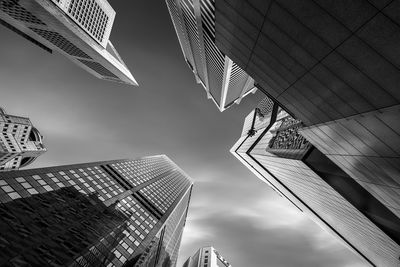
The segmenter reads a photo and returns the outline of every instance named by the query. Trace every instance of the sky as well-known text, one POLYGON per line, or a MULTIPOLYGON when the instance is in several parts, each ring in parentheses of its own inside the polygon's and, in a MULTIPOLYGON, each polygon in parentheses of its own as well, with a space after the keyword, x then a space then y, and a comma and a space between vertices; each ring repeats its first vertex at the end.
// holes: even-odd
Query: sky
POLYGON ((235 267, 273 267, 296 266, 359 267, 364 266, 358 257, 279 196, 242 165, 229 151, 240 135, 244 118, 264 96, 259 92, 243 99, 241 103, 221 113, 211 100, 207 99, 204 89, 196 83, 193 75, 185 63, 164 1, 143 1, 110 1, 117 14, 111 37, 112 42, 140 85, 135 87, 109 82, 97 79, 57 53, 51 55, 5 28, 0 26, 1 43, 0 78, 0 105, 10 114, 29 117, 43 135, 48 151, 34 162, 30 167, 38 167, 137 157, 159 154, 166 154, 192 177, 195 183, 189 212, 181 246, 178 267, 200 247, 212 245, 235 267))

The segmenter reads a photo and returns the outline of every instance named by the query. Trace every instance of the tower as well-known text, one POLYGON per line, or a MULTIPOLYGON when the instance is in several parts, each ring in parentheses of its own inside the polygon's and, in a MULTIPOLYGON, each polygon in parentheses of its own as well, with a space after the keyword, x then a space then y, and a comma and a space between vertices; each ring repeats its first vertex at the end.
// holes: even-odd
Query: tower
POLYGON ((189 257, 182 267, 232 267, 232 265, 226 260, 223 257, 216 249, 211 246, 207 246, 209 247, 204 247, 199 249, 193 256, 189 257))
POLYGON ((129 70, 109 39, 114 20, 116 13, 111 6, 106 0, 0 0, 0 24, 8 28, 46 51, 51 53, 54 50, 60 53, 88 72, 97 77, 105 80, 133 85, 138 85, 129 70))
POLYGON ((43 137, 37 129, 32 125, 31 121, 27 118, 10 115, 5 113, 4 109, 0 109, 0 172, 4 171, 17 170, 28 165, 32 162, 39 156, 44 153, 46 149, 43 144, 43 137))
POLYGON ((42 266, 54 265, 77 266, 175 266, 184 225, 186 220, 192 185, 190 178, 166 156, 162 155, 129 160, 119 160, 52 167, 3 173, 0 178, 0 223, 2 231, 0 241, 6 247, 0 254, 0 265, 15 263, 42 266))
POLYGON ((219 49, 215 44, 215 0, 165 0, 185 59, 185 61, 194 74, 196 81, 202 85, 206 91, 208 98, 213 100, 221 112, 228 108, 235 103, 239 104, 242 98, 248 94, 256 91, 254 84, 254 80, 219 49))

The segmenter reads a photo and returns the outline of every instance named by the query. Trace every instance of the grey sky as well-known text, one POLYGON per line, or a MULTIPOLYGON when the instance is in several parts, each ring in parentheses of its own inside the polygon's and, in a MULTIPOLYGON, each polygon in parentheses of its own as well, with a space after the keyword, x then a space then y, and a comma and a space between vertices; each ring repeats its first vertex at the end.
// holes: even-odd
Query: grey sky
POLYGON ((28 116, 45 137, 45 141, 48 151, 34 163, 36 167, 121 158, 132 158, 146 155, 166 154, 191 176, 196 183, 181 249, 178 266, 201 246, 212 245, 235 267, 328 266, 363 267, 358 258, 276 194, 260 181, 229 153, 229 149, 239 137, 244 118, 262 97, 261 92, 250 96, 223 113, 219 112, 213 102, 207 99, 204 89, 195 83, 194 77, 185 63, 164 1, 116 1, 110 2, 117 12, 111 39, 141 87, 130 87, 96 79, 58 54, 51 55, 28 42, 7 29, 0 27, 1 44, 0 79, 0 104, 11 114, 28 116))

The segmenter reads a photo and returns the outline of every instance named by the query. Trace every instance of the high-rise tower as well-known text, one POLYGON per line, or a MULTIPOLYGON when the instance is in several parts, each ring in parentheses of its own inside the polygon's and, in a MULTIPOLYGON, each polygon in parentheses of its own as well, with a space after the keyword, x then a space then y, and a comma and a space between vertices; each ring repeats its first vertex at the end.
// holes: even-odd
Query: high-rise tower
POLYGON ((206 247, 204 247, 199 249, 193 256, 189 257, 182 267, 230 267, 232 266, 228 261, 224 259, 220 253, 214 248, 210 246, 206 247))
POLYGON ((43 138, 39 131, 34 127, 28 118, 20 117, 6 114, 4 110, 0 107, 0 172, 5 171, 16 170, 29 164, 46 151, 46 149, 43 144, 43 138))
POLYGON ((195 75, 196 81, 204 87, 207 93, 208 98, 211 98, 222 112, 236 102, 238 105, 242 98, 251 92, 255 92, 254 81, 251 77, 215 46, 215 0, 165 0, 178 38, 186 62, 195 75))
POLYGON ((0 255, 0 265, 24 264, 28 263, 34 266, 159 266, 175 266, 190 199, 192 183, 189 177, 167 157, 163 155, 129 160, 120 160, 44 168, 3 173, 0 177, 0 224, 1 228, 0 241, 2 248, 0 255))
POLYGON ((11 30, 47 51, 51 53, 54 50, 60 53, 93 75, 101 79, 133 85, 138 85, 129 70, 109 39, 114 20, 116 13, 111 6, 106 0, 0 0, 0 23, 11 30))
MULTIPOLYGON (((376 197, 362 186, 359 181, 355 179, 345 172, 329 158, 300 134, 303 125, 301 121, 295 119, 277 105, 267 98, 253 111, 246 117, 241 137, 231 149, 231 153, 259 178, 270 186, 280 195, 285 198, 299 210, 308 215, 321 226, 340 240, 349 248, 363 259, 365 263, 374 266, 398 266, 400 249, 400 219, 388 202, 381 199, 386 196, 380 192, 380 198, 376 197)), ((396 197, 396 190, 393 186, 390 197, 396 197)))

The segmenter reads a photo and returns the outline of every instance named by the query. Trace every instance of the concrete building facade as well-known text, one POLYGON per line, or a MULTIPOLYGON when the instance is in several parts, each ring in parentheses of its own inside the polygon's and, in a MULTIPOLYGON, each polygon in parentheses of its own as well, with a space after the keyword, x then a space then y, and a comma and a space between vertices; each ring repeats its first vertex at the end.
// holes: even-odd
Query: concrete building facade
POLYGON ((211 246, 207 246, 209 247, 204 247, 199 249, 194 255, 188 258, 185 262, 182 267, 231 267, 232 265, 226 260, 223 257, 216 249, 211 246))
POLYGON ((0 265, 69 266, 175 266, 190 199, 192 183, 189 177, 165 155, 128 160, 119 160, 71 165, 11 172, 6 172, 0 176, 0 224, 1 228, 0 239, 3 248, 0 254, 0 265))
POLYGON ((116 13, 111 6, 106 0, 37 0, 33 1, 29 0, 0 0, 0 24, 8 28, 48 52, 56 51, 63 55, 79 66, 100 79, 132 85, 138 85, 128 68, 109 39, 114 20, 116 13))
POLYGON ((10 115, 5 113, 4 109, 0 108, 0 172, 6 171, 17 170, 28 165, 34 161, 37 157, 47 151, 43 143, 43 137, 37 129, 32 124, 28 118, 10 115))

